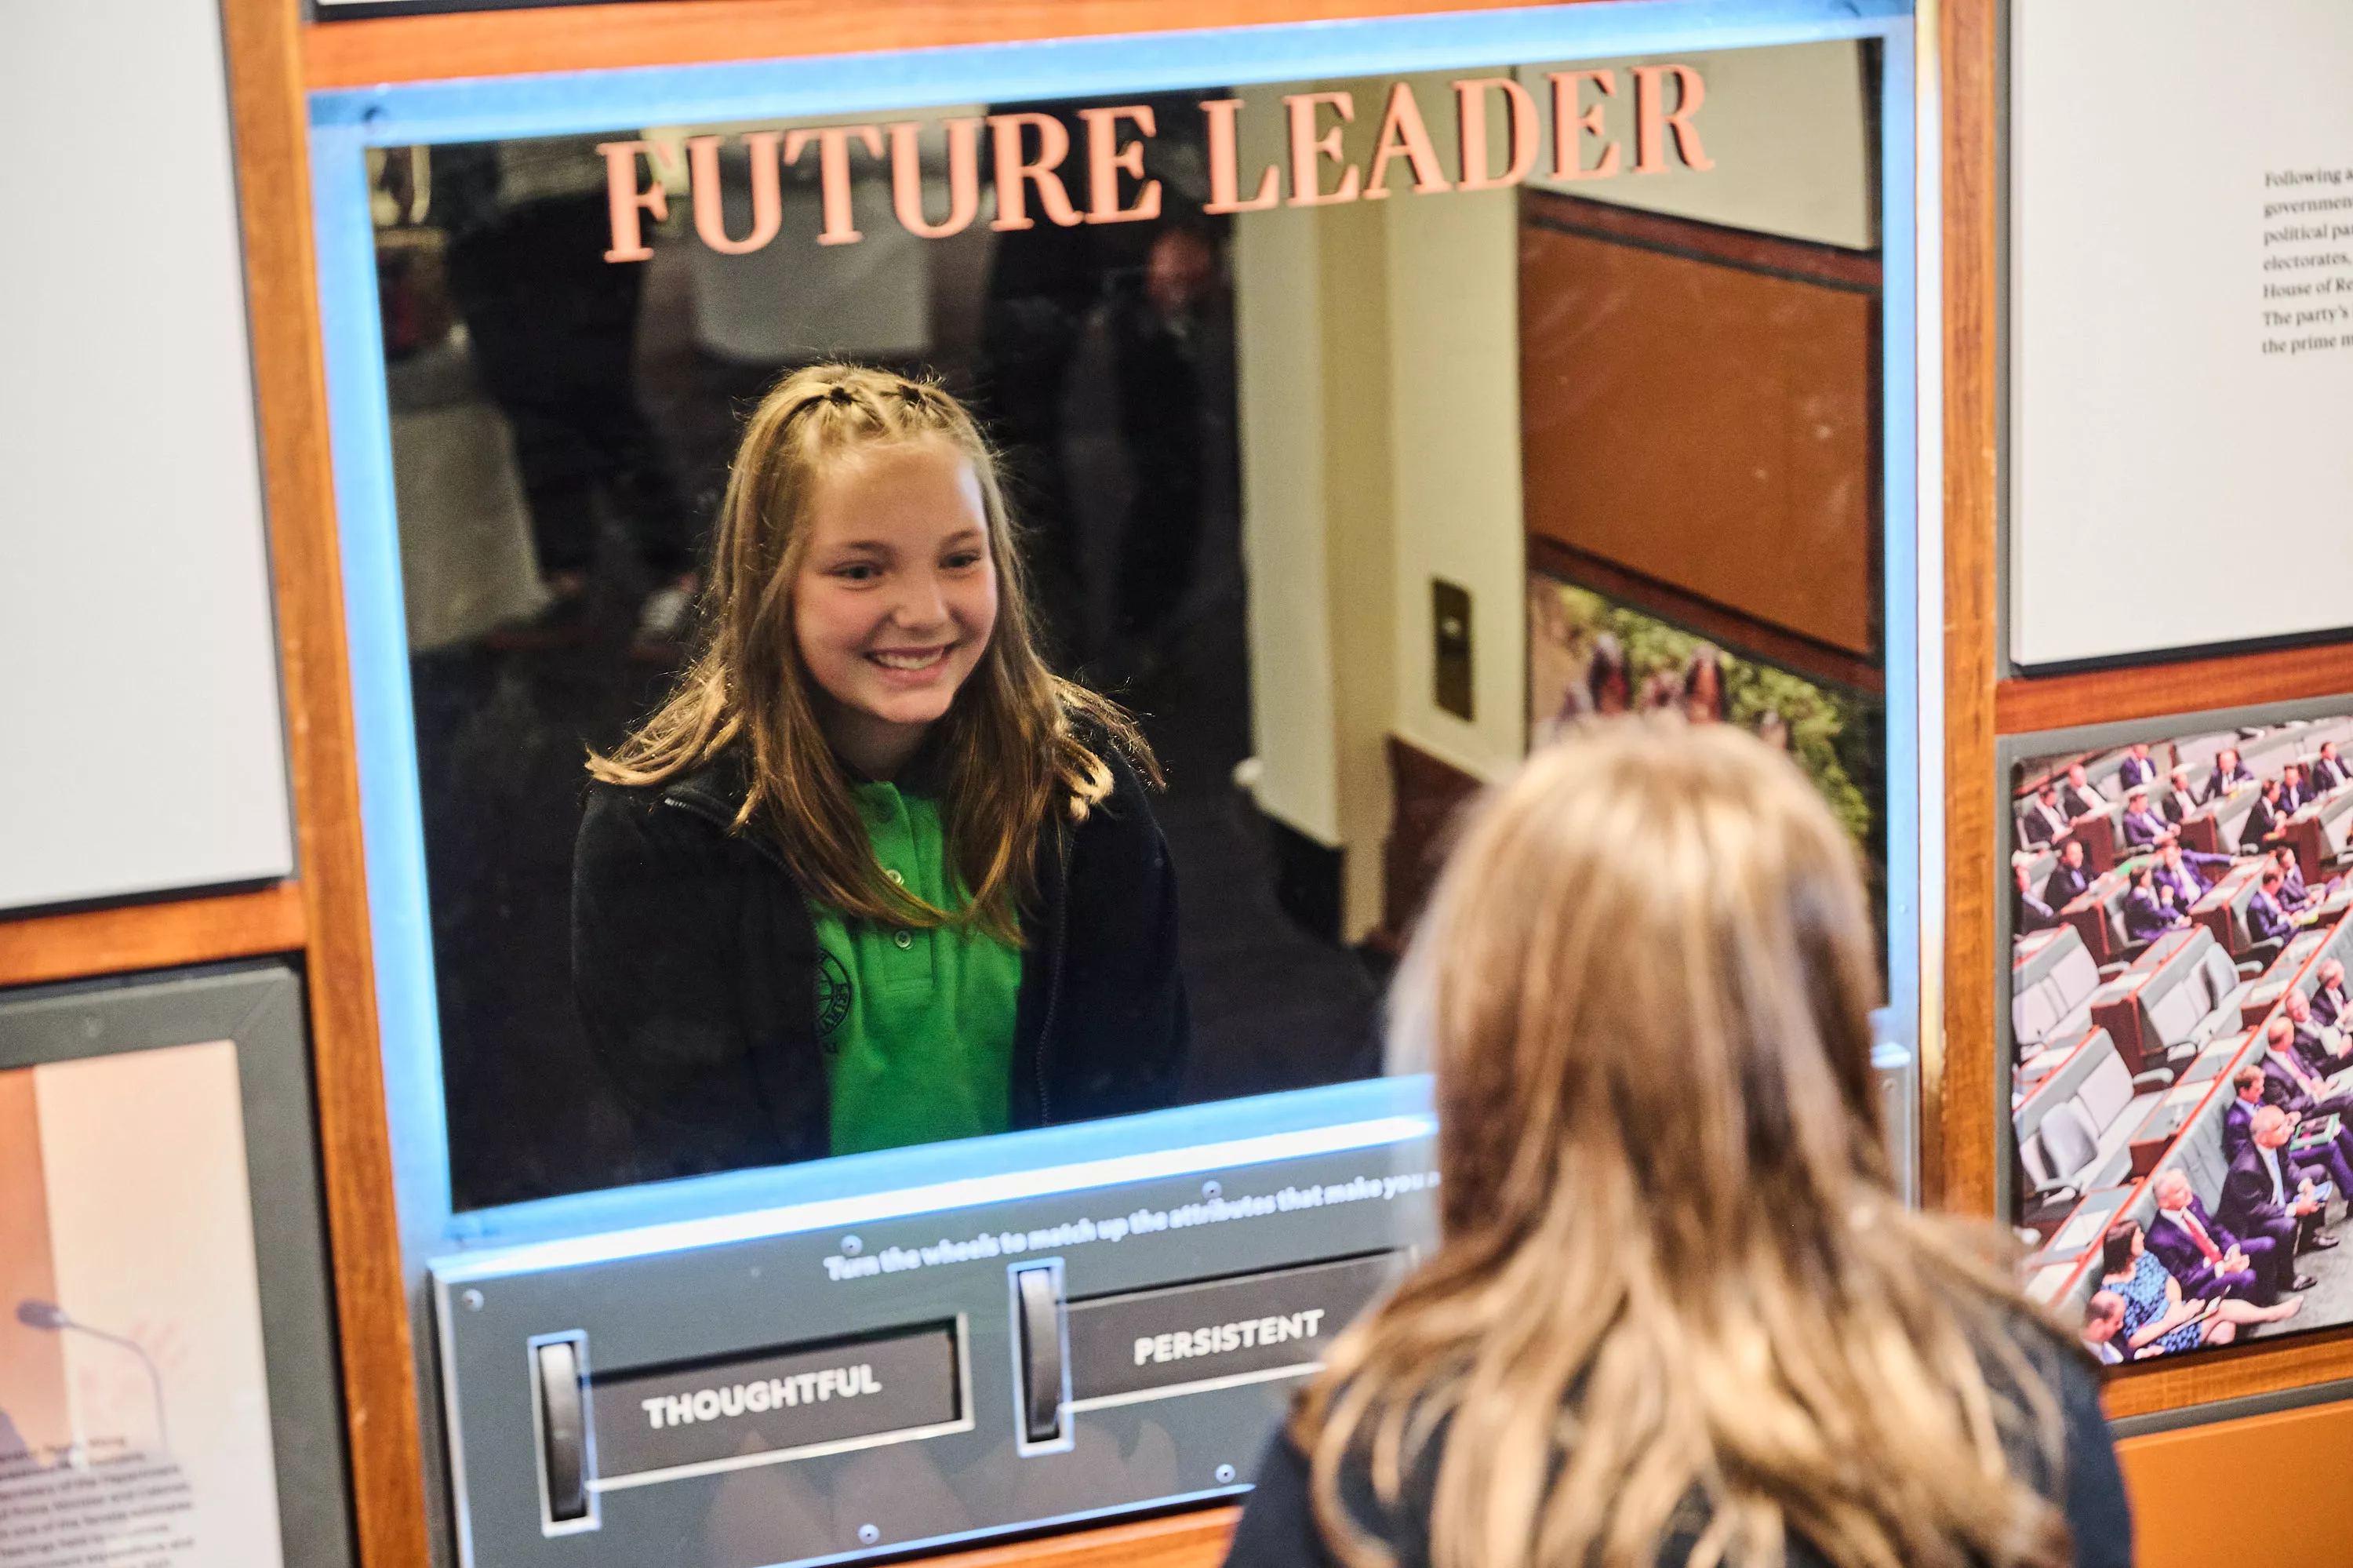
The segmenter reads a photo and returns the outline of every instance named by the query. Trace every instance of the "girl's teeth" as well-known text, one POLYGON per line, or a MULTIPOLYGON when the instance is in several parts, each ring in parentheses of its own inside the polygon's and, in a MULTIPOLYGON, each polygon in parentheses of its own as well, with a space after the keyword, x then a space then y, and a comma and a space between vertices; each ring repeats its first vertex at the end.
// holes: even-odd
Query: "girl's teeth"
POLYGON ((909 654, 877 652, 871 656, 885 667, 898 670, 910 671, 924 669, 936 662, 942 655, 942 651, 935 650, 919 654, 909 654))

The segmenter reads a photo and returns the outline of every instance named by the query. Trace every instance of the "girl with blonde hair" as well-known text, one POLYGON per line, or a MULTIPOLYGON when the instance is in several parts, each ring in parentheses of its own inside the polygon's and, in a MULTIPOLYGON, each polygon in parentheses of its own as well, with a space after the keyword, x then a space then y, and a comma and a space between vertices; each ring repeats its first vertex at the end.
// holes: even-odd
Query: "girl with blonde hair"
POLYGON ((1158 773, 1142 736, 1113 705, 1050 673, 1039 656, 996 460, 966 409, 935 385, 878 370, 828 364, 788 375, 751 414, 727 484, 697 656, 663 705, 614 752, 589 758, 594 781, 574 854, 574 991, 585 1026, 637 1121, 641 1176, 776 1163, 1150 1108, 1173 1102, 1188 1038, 1170 863, 1144 789, 1158 773))
POLYGON ((1229 1562, 1461 1568, 1755 1568, 1785 1563, 1867 1568, 2129 1563, 2130 1524, 2088 1357, 2029 1308, 1985 1227, 1910 1211, 1894 1195, 1876 1106, 1868 1013, 1879 990, 1872 928, 1851 842, 1795 766, 1739 730, 1659 717, 1589 723, 1542 752, 1478 810, 1443 875, 1399 978, 1393 1047, 1435 1065, 1442 1240, 1434 1255, 1337 1342, 1266 1457, 1229 1562))

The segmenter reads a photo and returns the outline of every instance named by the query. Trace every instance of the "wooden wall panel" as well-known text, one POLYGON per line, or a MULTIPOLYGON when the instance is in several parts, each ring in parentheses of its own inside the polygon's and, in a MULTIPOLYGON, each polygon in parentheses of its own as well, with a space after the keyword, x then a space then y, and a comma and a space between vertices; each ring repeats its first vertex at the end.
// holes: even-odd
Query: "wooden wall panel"
POLYGON ((307 933, 302 892, 297 884, 284 883, 248 892, 46 916, 0 924, 0 986, 35 983, 301 950, 307 933))
POLYGON ((257 389, 300 842, 315 1078, 360 1555, 367 1568, 420 1565, 428 1557, 417 1410, 377 1038, 358 790, 311 234, 298 0, 224 0, 257 389))
POLYGON ((1858 656, 1874 653, 1874 416, 1877 294, 1849 283, 1822 283, 1589 231, 1560 213, 1572 204, 1528 196, 1520 236, 1520 332, 1524 477, 1528 530, 1736 611, 1858 656))
POLYGON ((1502 8, 1522 0, 880 0, 852 6, 835 0, 644 0, 635 4, 540 8, 322 23, 310 29, 304 41, 309 87, 357 87, 411 80, 765 58, 997 42, 1502 8))
POLYGON ((1998 0, 1945 0, 1939 18, 1946 139, 1942 160, 1944 238, 1946 705, 1946 948, 1943 1041, 1924 1055, 1924 1192, 1950 1209, 1991 1216, 1997 1202, 1995 1013, 2000 969, 1995 958, 1995 887, 2006 860, 1994 774, 1998 493, 1999 113, 1998 0))
POLYGON ((2237 1560, 2263 1542, 2285 1544, 2292 1555, 2316 1562, 2343 1562, 2353 1546, 2353 1492, 2325 1474, 2322 1459, 2353 1446, 2353 1403, 2340 1403, 2126 1440, 2117 1448, 2135 1513, 2138 1568, 2203 1568, 2237 1560), (2284 1469, 2296 1478, 2293 1484, 2270 1484, 2284 1469), (2260 1513, 2252 1515, 2245 1502, 2261 1497, 2260 1513))

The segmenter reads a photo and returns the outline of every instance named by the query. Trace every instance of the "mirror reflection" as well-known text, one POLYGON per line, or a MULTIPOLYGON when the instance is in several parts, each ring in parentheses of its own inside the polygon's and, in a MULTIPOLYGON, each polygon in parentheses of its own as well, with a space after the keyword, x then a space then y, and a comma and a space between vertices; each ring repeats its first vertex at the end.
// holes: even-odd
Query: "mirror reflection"
POLYGON ((1875 52, 1843 43, 1060 102, 981 104, 385 151, 370 165, 453 1183, 459 1208, 1305 1087, 1378 1072, 1380 995, 1463 800, 1578 715, 1659 705, 1757 729, 1789 749, 1883 867, 1875 52))

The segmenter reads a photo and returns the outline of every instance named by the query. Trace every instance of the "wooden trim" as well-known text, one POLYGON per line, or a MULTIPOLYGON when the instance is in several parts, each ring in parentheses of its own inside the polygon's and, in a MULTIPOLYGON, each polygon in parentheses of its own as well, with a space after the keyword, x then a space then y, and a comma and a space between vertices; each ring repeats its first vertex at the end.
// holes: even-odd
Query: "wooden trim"
POLYGON ((309 946, 311 1023, 359 1552, 363 1568, 405 1568, 429 1561, 417 1406, 375 1018, 355 747, 351 709, 310 205, 298 0, 225 0, 222 7, 231 90, 255 373, 309 946))
POLYGON ((1999 253, 1999 0, 1946 0, 1940 8, 1940 68, 1946 137, 1943 155, 1944 236, 1946 714, 1946 950, 1942 1044, 1924 1054, 1923 1176, 1926 1193, 1950 1210, 1991 1216, 1997 1205, 1995 1015, 2000 971, 1995 958, 1995 872, 2005 863, 2002 810, 1994 780, 1997 561, 1999 253))
POLYGON ((2111 1420, 2353 1378, 2353 1324, 2284 1340, 2268 1339, 2240 1347, 2208 1351, 2111 1372, 2103 1390, 2103 1404, 2111 1420))
POLYGON ((22 985, 293 951, 302 948, 307 930, 303 898, 299 885, 290 882, 246 892, 19 919, 0 926, 0 986, 22 985))
POLYGON ((926 1560, 936 1568, 1217 1568, 1223 1560, 1241 1509, 1227 1507, 1192 1511, 1141 1521, 971 1551, 926 1560))
POLYGON ((816 56, 1029 40, 1503 9, 1523 0, 889 0, 854 6, 831 0, 644 0, 640 3, 477 12, 325 22, 304 30, 305 85, 315 90, 447 79, 816 56))
POLYGON ((1530 532, 1525 540, 1529 567, 1572 584, 1608 595, 1644 613, 1675 623, 1741 654, 1771 662, 1799 674, 1879 696, 1885 692, 1884 670, 1846 651, 1790 631, 1615 564, 1546 535, 1530 532))
POLYGON ((2002 682, 1996 692, 1996 726, 2003 735, 2209 709, 2353 694, 2353 645, 2337 643, 2052 676, 2020 678, 2002 682))
POLYGON ((1838 288, 1878 293, 1882 288, 1883 268, 1878 253, 1736 228, 1535 187, 1523 188, 1523 208, 1526 220, 1551 229, 1673 254, 1720 265, 1838 288))

